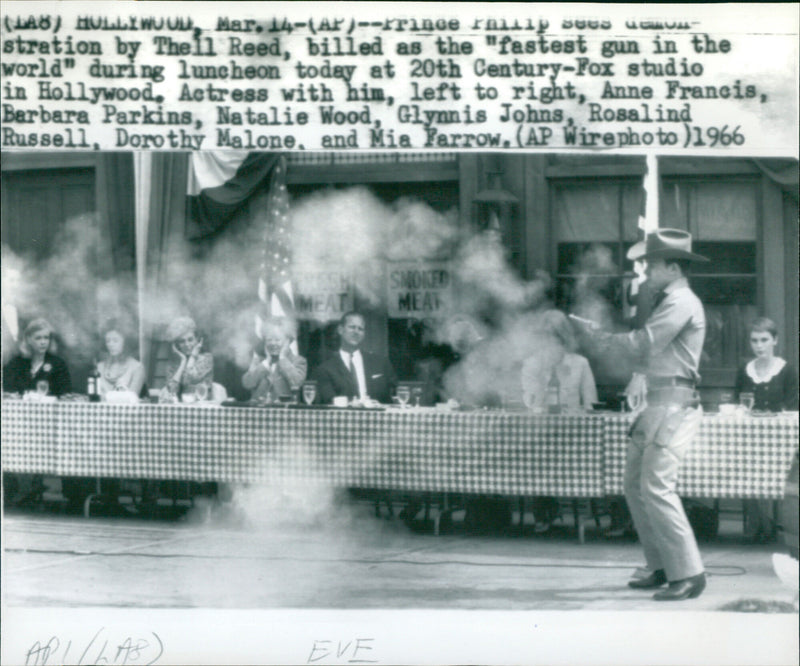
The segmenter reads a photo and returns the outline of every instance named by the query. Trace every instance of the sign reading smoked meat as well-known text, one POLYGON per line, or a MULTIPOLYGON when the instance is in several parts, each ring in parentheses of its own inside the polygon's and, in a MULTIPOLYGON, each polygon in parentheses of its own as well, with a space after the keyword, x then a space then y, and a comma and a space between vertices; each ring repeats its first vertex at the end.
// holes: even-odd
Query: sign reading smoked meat
POLYGON ((452 277, 449 262, 438 260, 414 261, 387 262, 387 302, 388 316, 394 318, 411 318, 436 316, 444 311, 452 289, 452 277))

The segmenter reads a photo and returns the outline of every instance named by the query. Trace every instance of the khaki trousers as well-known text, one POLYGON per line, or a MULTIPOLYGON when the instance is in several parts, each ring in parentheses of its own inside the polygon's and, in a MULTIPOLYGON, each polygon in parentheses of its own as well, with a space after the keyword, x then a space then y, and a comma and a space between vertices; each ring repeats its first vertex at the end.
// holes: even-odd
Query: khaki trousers
POLYGON ((699 428, 702 417, 702 408, 676 405, 646 407, 633 426, 627 452, 624 485, 626 499, 650 570, 664 569, 669 581, 681 580, 702 573, 704 568, 694 535, 676 491, 677 478, 681 463, 699 428))

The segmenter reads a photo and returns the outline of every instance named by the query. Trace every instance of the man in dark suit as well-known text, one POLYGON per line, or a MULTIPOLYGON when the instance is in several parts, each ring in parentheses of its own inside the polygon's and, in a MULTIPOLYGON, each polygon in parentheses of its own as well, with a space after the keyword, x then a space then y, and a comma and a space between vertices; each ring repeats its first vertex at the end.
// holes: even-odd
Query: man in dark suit
POLYGON ((335 396, 346 396, 348 400, 359 399, 363 402, 368 398, 383 403, 390 403, 395 386, 395 374, 388 358, 359 349, 365 337, 365 319, 359 312, 348 312, 343 316, 337 329, 340 340, 340 349, 328 360, 317 368, 314 375, 318 383, 318 399, 323 404, 330 404, 335 396))

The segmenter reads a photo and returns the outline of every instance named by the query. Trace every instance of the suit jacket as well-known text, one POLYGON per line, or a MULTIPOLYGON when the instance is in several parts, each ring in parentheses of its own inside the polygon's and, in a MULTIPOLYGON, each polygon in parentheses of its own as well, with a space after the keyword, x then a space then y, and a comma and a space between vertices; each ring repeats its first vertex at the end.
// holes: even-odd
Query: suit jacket
POLYGON ((277 400, 278 397, 291 394, 293 390, 298 389, 306 377, 307 367, 306 359, 290 351, 285 355, 280 357, 275 367, 271 371, 262 364, 263 359, 259 356, 254 357, 248 370, 243 376, 242 381, 243 386, 251 391, 251 395, 253 399, 266 397, 269 392, 273 400, 277 400))
MULTIPOLYGON (((347 396, 349 400, 358 395, 357 387, 351 373, 345 365, 338 350, 331 358, 316 368, 314 376, 318 383, 318 401, 322 404, 331 404, 334 396, 347 396)), ((372 399, 382 403, 390 403, 396 384, 395 374, 388 358, 361 350, 367 393, 372 399)))

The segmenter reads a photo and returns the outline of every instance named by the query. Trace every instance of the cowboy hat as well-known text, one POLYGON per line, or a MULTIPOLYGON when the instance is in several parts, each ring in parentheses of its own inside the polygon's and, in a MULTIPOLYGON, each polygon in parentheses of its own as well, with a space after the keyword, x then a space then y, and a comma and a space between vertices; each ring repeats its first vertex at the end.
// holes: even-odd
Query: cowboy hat
POLYGON ((626 259, 633 261, 639 261, 645 253, 646 249, 645 243, 643 240, 637 242, 628 249, 626 253, 626 259))
POLYGON ((640 260, 665 259, 681 259, 699 262, 705 262, 710 261, 705 257, 691 252, 692 242, 691 234, 683 230, 668 228, 661 228, 648 234, 645 243, 645 252, 641 255, 640 260))

